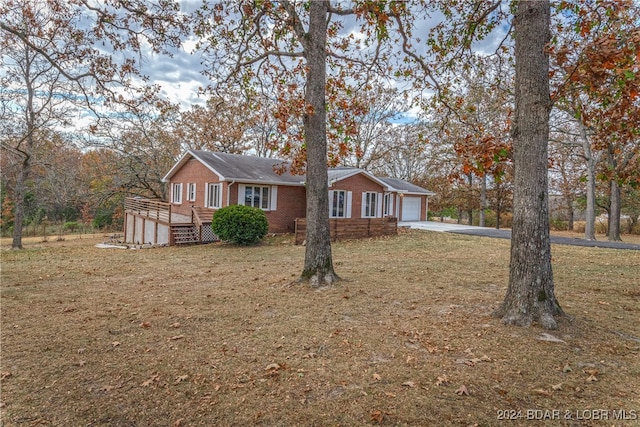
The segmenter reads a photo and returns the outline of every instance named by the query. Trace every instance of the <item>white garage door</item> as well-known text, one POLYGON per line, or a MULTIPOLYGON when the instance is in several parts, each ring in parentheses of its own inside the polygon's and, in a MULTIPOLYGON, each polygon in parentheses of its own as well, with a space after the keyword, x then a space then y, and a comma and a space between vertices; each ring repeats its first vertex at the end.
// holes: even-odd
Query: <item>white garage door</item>
POLYGON ((421 205, 421 197, 406 197, 406 196, 402 198, 402 214, 401 221, 420 221, 421 205))

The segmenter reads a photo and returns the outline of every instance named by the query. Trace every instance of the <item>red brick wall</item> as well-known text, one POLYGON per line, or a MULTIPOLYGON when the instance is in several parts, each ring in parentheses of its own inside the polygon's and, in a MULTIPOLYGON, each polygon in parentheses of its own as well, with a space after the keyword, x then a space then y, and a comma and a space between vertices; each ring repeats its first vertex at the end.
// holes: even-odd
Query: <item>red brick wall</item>
MULTIPOLYGON (((173 183, 182 183, 182 203, 179 205, 172 203, 172 211, 181 214, 191 216, 191 205, 204 207, 205 197, 206 183, 210 183, 219 182, 218 176, 197 160, 192 158, 181 168, 173 175, 169 184, 169 202, 172 202, 172 187, 173 183), (195 201, 188 201, 187 197, 188 183, 196 183, 196 197, 195 201)), ((222 196, 224 205, 226 203, 227 191, 227 183, 223 183, 223 192, 222 196)))
MULTIPOLYGON (((169 185, 169 194, 172 198, 171 183, 182 183, 182 201, 180 205, 172 204, 172 210, 177 213, 190 216, 192 205, 203 207, 205 200, 205 184, 219 182, 217 175, 207 168, 196 159, 191 159, 173 176, 169 185), (196 183, 196 201, 187 200, 188 183, 196 183)), ((277 195, 277 211, 265 211, 269 224, 269 232, 275 233, 294 232, 294 219, 306 217, 306 196, 304 187, 278 186, 277 195)), ((352 192, 352 218, 361 218, 362 193, 366 191, 374 191, 383 194, 383 187, 362 174, 357 174, 335 183, 328 189, 333 190, 346 190, 352 192)), ((223 206, 238 204, 238 197, 239 183, 222 182, 222 202, 223 206)), ((425 221, 427 209, 426 197, 422 197, 421 219, 425 221)), ((397 212, 400 197, 395 197, 393 211, 397 212)))
POLYGON ((278 186, 277 193, 277 209, 274 211, 267 211, 265 212, 269 222, 269 231, 275 233, 285 233, 294 232, 295 228, 295 218, 304 218, 306 215, 306 192, 304 187, 278 186))
MULTIPOLYGON (((175 173, 171 180, 168 194, 172 197, 171 187, 173 183, 182 183, 182 203, 178 205, 172 203, 172 210, 177 213, 190 216, 192 204, 204 208, 206 183, 214 183, 219 182, 218 176, 196 159, 191 159, 175 173), (196 201, 188 201, 187 197, 188 183, 196 183, 196 201)), ((273 211, 265 211, 269 224, 269 232, 275 233, 294 232, 294 219, 305 217, 305 187, 277 186, 277 209, 273 211)), ((222 182, 222 206, 238 204, 239 183, 222 182)))
POLYGON ((383 193, 383 187, 362 174, 358 174, 348 178, 338 181, 331 186, 328 190, 341 190, 352 191, 352 207, 351 218, 361 218, 362 194, 364 192, 374 192, 383 193))

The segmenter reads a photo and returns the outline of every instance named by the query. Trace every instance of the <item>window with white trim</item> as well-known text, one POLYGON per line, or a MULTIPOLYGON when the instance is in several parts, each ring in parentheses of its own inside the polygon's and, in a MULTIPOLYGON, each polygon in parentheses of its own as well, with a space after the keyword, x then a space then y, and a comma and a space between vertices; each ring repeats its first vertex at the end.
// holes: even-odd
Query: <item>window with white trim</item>
POLYGON ((377 215, 377 207, 378 203, 377 201, 378 193, 374 192, 364 192, 362 201, 363 205, 363 218, 375 218, 377 215))
POLYGON ((182 202, 182 183, 173 183, 172 186, 171 199, 173 204, 181 204, 182 202))
POLYGON ((383 216, 392 216, 394 215, 393 208, 393 195, 390 193, 386 193, 384 194, 383 205, 383 216))
POLYGON ((330 218, 347 218, 347 192, 344 190, 331 190, 329 193, 330 218))
POLYGON ((218 183, 208 183, 207 186, 207 193, 205 203, 205 207, 212 208, 222 208, 222 184, 218 183))
POLYGON ((195 201, 196 199, 196 184, 194 183, 188 183, 187 186, 187 201, 195 201))
POLYGON ((270 209, 270 187, 266 186, 250 186, 246 185, 245 188, 244 201, 244 205, 259 208, 266 210, 270 209))

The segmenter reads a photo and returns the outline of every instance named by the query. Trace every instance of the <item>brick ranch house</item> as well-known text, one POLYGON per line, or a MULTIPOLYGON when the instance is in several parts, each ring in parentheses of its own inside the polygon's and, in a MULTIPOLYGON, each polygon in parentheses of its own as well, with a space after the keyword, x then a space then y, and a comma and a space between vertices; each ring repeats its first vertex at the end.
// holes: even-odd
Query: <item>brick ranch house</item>
MULTIPOLYGON (((210 228, 211 219, 217 209, 234 204, 249 205, 264 210, 268 220, 270 233, 296 233, 296 242, 304 240, 304 223, 306 200, 305 176, 275 172, 288 164, 282 160, 199 150, 188 150, 162 179, 169 184, 170 201, 164 201, 130 198, 125 201, 125 241, 132 243, 171 244, 215 241, 210 228)), ((364 170, 347 166, 328 169, 331 231, 334 239, 397 233, 397 221, 425 221, 427 216, 428 197, 435 193, 400 179, 377 177, 364 170)))

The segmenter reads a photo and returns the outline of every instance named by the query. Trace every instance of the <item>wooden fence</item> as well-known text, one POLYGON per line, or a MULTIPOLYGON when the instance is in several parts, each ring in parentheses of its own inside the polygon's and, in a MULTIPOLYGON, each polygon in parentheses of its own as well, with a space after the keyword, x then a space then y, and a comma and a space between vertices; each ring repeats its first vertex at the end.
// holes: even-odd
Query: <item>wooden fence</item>
MULTIPOLYGON (((393 217, 385 218, 344 219, 329 219, 330 231, 332 241, 371 237, 377 237, 387 235, 393 235, 397 234, 397 218, 393 217)), ((299 218, 295 220, 295 244, 303 244, 306 238, 306 218, 299 218)))

